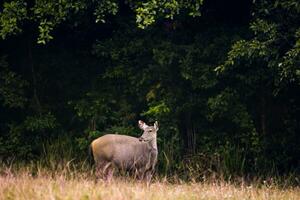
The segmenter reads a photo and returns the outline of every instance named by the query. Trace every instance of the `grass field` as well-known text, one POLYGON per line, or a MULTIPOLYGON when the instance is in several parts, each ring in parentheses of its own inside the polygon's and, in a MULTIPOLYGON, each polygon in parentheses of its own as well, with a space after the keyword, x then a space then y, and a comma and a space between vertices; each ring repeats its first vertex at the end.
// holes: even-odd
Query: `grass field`
POLYGON ((199 183, 190 183, 184 182, 170 183, 163 180, 153 180, 153 182, 148 188, 146 184, 127 178, 117 178, 108 184, 100 181, 96 182, 94 178, 88 173, 75 172, 71 174, 62 172, 56 173, 38 170, 34 175, 25 170, 13 173, 9 170, 1 170, 0 178, 0 199, 6 200, 13 199, 22 199, 27 200, 34 199, 69 200, 74 199, 78 200, 99 199, 115 199, 119 200, 128 199, 134 199, 138 200, 147 199, 177 199, 184 200, 201 199, 205 200, 226 199, 234 199, 238 200, 247 199, 259 200, 262 199, 266 200, 275 199, 300 200, 300 187, 279 186, 271 183, 261 184, 243 184, 243 182, 237 184, 227 183, 223 181, 206 181, 199 183))

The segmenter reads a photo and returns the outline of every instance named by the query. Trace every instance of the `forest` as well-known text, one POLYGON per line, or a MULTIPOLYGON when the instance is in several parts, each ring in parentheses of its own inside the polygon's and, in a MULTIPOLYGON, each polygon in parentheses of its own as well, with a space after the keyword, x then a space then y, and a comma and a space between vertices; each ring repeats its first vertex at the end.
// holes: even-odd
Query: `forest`
POLYGON ((55 170, 71 162, 77 170, 89 160, 88 148, 92 140, 108 133, 122 134, 138 137, 142 134, 138 127, 138 119, 152 124, 157 120, 160 128, 157 134, 158 150, 158 159, 155 176, 188 181, 205 181, 207 177, 215 177, 226 180, 242 177, 246 180, 289 177, 291 184, 299 185, 300 179, 300 2, 296 0, 190 0, 125 0, 52 0, 5 0, 0 2, 0 159, 2 169, 8 166, 35 166, 55 170))

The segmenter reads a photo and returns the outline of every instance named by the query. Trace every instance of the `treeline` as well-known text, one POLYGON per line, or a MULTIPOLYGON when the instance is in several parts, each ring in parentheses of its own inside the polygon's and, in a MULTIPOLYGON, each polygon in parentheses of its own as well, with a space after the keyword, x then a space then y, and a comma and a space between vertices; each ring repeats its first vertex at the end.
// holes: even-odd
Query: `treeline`
POLYGON ((228 177, 233 176, 272 174, 299 173, 300 139, 299 135, 300 121, 299 93, 300 69, 300 28, 298 23, 300 18, 300 5, 296 0, 243 2, 233 0, 228 2, 208 1, 196 1, 185 8, 184 1, 177 2, 179 14, 169 9, 167 2, 154 6, 147 1, 140 5, 131 1, 127 4, 110 1, 96 8, 85 1, 43 3, 23 6, 24 1, 11 1, 2 5, 0 20, 1 28, 0 95, 0 157, 4 163, 12 159, 19 161, 30 161, 45 158, 58 161, 72 159, 83 160, 87 158, 87 148, 91 140, 106 133, 114 133, 138 136, 137 120, 142 119, 150 123, 158 120, 161 126, 158 134, 159 156, 159 171, 163 174, 177 174, 182 177, 192 176, 199 179, 208 174, 217 173, 228 177), (191 9, 195 12, 191 14, 195 16, 201 13, 201 17, 191 18, 186 12, 191 9), (94 24, 95 20, 105 20, 105 24, 94 24), (157 13, 144 13, 158 9, 157 13), (78 13, 72 11, 78 9, 78 13))

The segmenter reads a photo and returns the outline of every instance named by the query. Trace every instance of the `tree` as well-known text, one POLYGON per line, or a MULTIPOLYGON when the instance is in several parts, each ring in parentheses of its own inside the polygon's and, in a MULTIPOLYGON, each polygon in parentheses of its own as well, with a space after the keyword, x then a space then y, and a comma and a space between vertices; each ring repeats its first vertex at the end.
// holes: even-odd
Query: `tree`
MULTIPOLYGON (((298 106, 299 108, 299 99, 296 91, 299 90, 300 82, 299 69, 300 59, 299 21, 300 15, 300 4, 296 0, 273 1, 268 1, 262 0, 255 2, 254 19, 249 28, 253 34, 249 39, 240 40, 234 43, 224 64, 219 66, 215 70, 219 75, 230 79, 229 85, 243 95, 243 100, 247 105, 256 126, 256 130, 261 136, 261 142, 264 147, 265 156, 284 155, 297 154, 297 149, 294 141, 299 141, 299 137, 294 134, 299 131, 299 120, 295 120, 299 114, 298 106), (285 152, 282 154, 277 151, 285 152), (276 153, 274 151, 276 145, 276 153)), ((288 167, 284 164, 294 159, 286 156, 277 156, 275 163, 280 163, 281 168, 288 167)))
POLYGON ((199 10, 204 0, 195 0, 191 1, 183 0, 164 0, 160 1, 152 0, 138 1, 132 0, 121 2, 114 0, 105 0, 97 1, 93 0, 89 1, 85 0, 76 0, 72 1, 64 0, 54 0, 56 1, 44 0, 29 1, 21 0, 15 0, 3 3, 3 9, 0 15, 0 35, 4 40, 8 35, 20 33, 28 23, 33 24, 34 29, 38 28, 38 34, 37 43, 44 44, 54 38, 51 33, 56 27, 65 22, 71 23, 73 26, 77 26, 81 22, 81 18, 86 17, 88 13, 93 13, 96 23, 100 22, 104 23, 108 15, 116 15, 119 10, 126 5, 128 7, 136 13, 136 21, 139 28, 144 28, 152 24, 160 17, 171 19, 181 11, 187 12, 190 16, 200 16, 200 11, 199 10))

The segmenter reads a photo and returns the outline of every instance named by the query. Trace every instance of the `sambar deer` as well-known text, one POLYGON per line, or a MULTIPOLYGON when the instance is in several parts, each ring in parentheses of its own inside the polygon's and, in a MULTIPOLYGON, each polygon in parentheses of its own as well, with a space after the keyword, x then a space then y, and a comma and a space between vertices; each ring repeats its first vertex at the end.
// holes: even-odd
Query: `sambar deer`
POLYGON ((91 148, 93 155, 96 167, 96 173, 106 180, 110 181, 116 168, 120 170, 129 171, 133 172, 139 179, 143 179, 150 183, 152 175, 153 175, 157 161, 158 150, 157 149, 157 140, 158 122, 156 121, 153 126, 149 126, 143 121, 139 120, 138 122, 139 128, 143 130, 142 136, 138 138, 125 135, 109 134, 105 135, 94 140, 91 144, 91 148))

